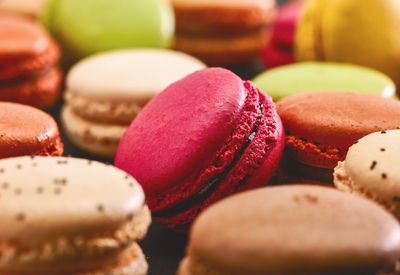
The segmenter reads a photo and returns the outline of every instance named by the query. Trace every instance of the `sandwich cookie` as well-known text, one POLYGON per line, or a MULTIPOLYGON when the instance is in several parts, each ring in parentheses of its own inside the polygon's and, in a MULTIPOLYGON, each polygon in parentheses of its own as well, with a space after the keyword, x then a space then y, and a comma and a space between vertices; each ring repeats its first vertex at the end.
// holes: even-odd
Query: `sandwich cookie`
POLYGON ((373 133, 364 137, 358 141, 350 148, 346 158, 343 162, 339 162, 334 174, 334 184, 338 189, 358 195, 375 201, 385 207, 390 211, 400 220, 400 172, 398 168, 398 164, 400 160, 400 130, 389 130, 373 133))
POLYGON ((131 174, 141 183, 147 196, 148 203, 155 219, 178 231, 185 231, 198 213, 211 204, 233 193, 265 185, 274 173, 282 154, 284 143, 284 135, 281 121, 275 110, 275 105, 270 98, 259 90, 249 81, 244 81, 230 71, 220 68, 209 68, 194 73, 171 85, 146 105, 129 127, 120 142, 115 159, 116 166, 131 174))
POLYGON ((75 65, 68 74, 67 78, 65 98, 66 102, 62 111, 62 120, 65 131, 72 142, 79 147, 94 154, 107 157, 113 157, 117 148, 120 139, 125 131, 144 105, 154 96, 160 92, 170 84, 189 74, 206 67, 198 60, 186 54, 169 50, 153 49, 137 49, 135 50, 126 50, 112 51, 86 58, 75 65))
POLYGON ((206 209, 196 220, 191 228, 188 249, 177 273, 179 275, 206 275, 211 274, 262 275, 266 274, 287 275, 297 274, 301 275, 368 274, 377 274, 378 270, 392 268, 400 255, 400 226, 395 218, 378 205, 368 200, 330 188, 305 185, 289 185, 291 186, 268 187, 246 192, 232 196, 206 209))
POLYGON ((63 153, 63 144, 61 140, 57 124, 51 116, 41 110, 25 105, 14 103, 0 102, 0 158, 5 158, 14 156, 33 155, 56 156, 61 156, 63 153))
POLYGON ((98 275, 113 274, 118 275, 129 274, 146 275, 147 265, 144 255, 136 242, 144 237, 151 220, 149 211, 145 203, 144 194, 139 184, 130 176, 112 166, 89 160, 59 157, 20 157, 0 160, 1 178, 0 189, 1 194, 0 211, 0 274, 74 274, 85 275, 94 274, 98 275))
POLYGON ((349 147, 360 138, 373 132, 391 129, 397 129, 400 125, 400 101, 377 96, 353 93, 333 92, 316 92, 314 93, 302 93, 284 98, 277 103, 277 110, 282 119, 286 132, 286 153, 287 160, 286 169, 288 173, 299 173, 304 177, 331 183, 333 182, 333 170, 339 161, 344 161, 349 147))
POLYGON ((177 29, 175 48, 196 56, 205 62, 210 65, 229 65, 250 62, 257 58, 264 46, 269 43, 271 34, 271 26, 276 14, 276 0, 220 0, 216 1, 210 0, 170 0, 173 5, 175 10, 177 29))

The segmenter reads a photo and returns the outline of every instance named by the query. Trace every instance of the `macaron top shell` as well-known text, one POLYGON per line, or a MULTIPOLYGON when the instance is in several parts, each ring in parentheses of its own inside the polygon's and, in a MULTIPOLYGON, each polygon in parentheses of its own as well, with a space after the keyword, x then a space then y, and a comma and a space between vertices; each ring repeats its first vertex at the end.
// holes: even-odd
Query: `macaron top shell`
POLYGON ((67 89, 83 96, 90 98, 113 100, 120 100, 136 98, 148 99, 160 92, 170 84, 189 74, 206 67, 202 62, 191 56, 176 51, 157 49, 139 49, 135 50, 119 50, 95 55, 87 58, 81 61, 72 68, 67 77, 67 89))
POLYGON ((345 173, 356 186, 362 190, 371 194, 375 194, 378 198, 386 200, 393 200, 397 201, 400 197, 400 171, 399 167, 400 157, 400 130, 390 130, 373 133, 361 139, 354 145, 350 148, 343 166, 345 173))
POLYGON ((115 162, 117 166, 133 174, 144 186, 146 194, 153 194, 167 189, 189 175, 195 167, 199 167, 211 157, 232 131, 232 125, 239 115, 247 95, 241 79, 230 71, 219 68, 211 68, 193 74, 173 84, 148 103, 135 119, 124 136, 118 148, 115 162), (187 104, 196 100, 196 105, 187 104))
POLYGON ((168 1, 160 0, 86 0, 83 2, 80 0, 52 0, 47 3, 41 17, 41 21, 55 36, 74 58, 81 58, 99 52, 115 49, 138 47, 148 47, 165 48, 171 46, 174 30, 174 19, 172 7, 168 1))
POLYGON ((358 139, 370 133, 387 129, 397 129, 400 125, 400 102, 396 100, 384 98, 377 96, 352 93, 330 92, 317 92, 313 93, 303 93, 290 96, 278 101, 277 106, 278 113, 282 119, 286 132, 291 135, 296 137, 303 138, 326 145, 330 145, 341 148, 348 148, 358 139))
POLYGON ((3 0, 1 1, 0 2, 0 11, 12 12, 35 16, 39 13, 44 4, 45 4, 46 0, 3 0))
POLYGON ((34 56, 42 53, 49 47, 50 40, 43 28, 37 23, 23 17, 15 15, 2 14, 0 17, 0 60, 4 58, 16 58, 34 56))
POLYGON ((229 7, 227 8, 237 7, 241 8, 246 7, 264 7, 268 8, 275 5, 275 1, 265 0, 245 0, 247 1, 239 0, 219 0, 215 1, 211 0, 200 0, 196 1, 192 0, 171 0, 171 1, 175 6, 184 7, 229 7))
POLYGON ((316 62, 305 62, 288 65, 269 70, 259 75, 254 79, 254 83, 257 87, 271 95, 275 101, 284 97, 302 92, 327 91, 359 92, 360 93, 380 95, 384 97, 393 97, 395 93, 395 85, 391 79, 382 73, 366 67, 342 63, 316 62))
POLYGON ((89 160, 59 157, 20 157, 0 160, 1 183, 0 220, 0 241, 20 240, 25 244, 36 244, 64 237, 89 236, 115 230, 123 225, 128 221, 128 217, 140 211, 144 204, 144 195, 140 186, 132 177, 112 166, 89 160))
POLYGON ((46 113, 36 108, 25 105, 13 103, 0 102, 0 157, 7 157, 21 155, 25 155, 29 152, 33 153, 42 149, 52 144, 55 140, 59 138, 59 132, 58 127, 54 119, 46 113))
POLYGON ((235 274, 239 275, 252 274, 256 275, 269 273, 274 274, 347 274, 352 267, 376 267, 385 263, 396 260, 400 246, 400 226, 394 217, 377 205, 367 200, 326 187, 302 185, 270 187, 250 191, 232 196, 210 207, 200 215, 192 226, 188 253, 193 262, 206 263, 209 268, 215 268, 215 274, 235 274), (337 269, 337 273, 331 271, 337 269))

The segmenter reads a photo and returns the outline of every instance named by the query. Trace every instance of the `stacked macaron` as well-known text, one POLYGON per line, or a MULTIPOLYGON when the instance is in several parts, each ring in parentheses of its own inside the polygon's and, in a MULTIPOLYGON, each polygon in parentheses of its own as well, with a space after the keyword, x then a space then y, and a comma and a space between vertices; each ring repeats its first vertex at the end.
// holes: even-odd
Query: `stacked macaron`
POLYGON ((206 67, 198 60, 185 54, 169 50, 153 49, 134 49, 132 50, 124 50, 112 51, 86 58, 75 65, 68 74, 65 95, 66 103, 62 111, 62 119, 65 131, 72 142, 82 149, 97 155, 108 157, 113 157, 121 138, 131 122, 147 102, 170 84, 189 74, 206 67))
POLYGON ((301 9, 304 0, 292 0, 291 2, 281 7, 275 20, 271 40, 271 44, 262 51, 262 59, 266 68, 271 68, 292 63, 295 61, 294 54, 295 43, 294 42, 301 9))
POLYGON ((10 15, 2 14, 0 17, 0 100, 18 102, 31 105, 42 108, 47 108, 52 106, 59 100, 60 88, 62 80, 62 73, 57 65, 60 55, 59 47, 55 42, 38 23, 26 18, 15 15, 10 15))
POLYGON ((40 13, 41 12, 44 5, 47 0, 17 0, 19 1, 13 0, 4 0, 0 1, 0 12, 3 13, 23 14, 32 18, 37 18, 40 13))
POLYGON ((114 167, 93 161, 81 159, 58 157, 31 157, 7 158, 0 161, 1 176, 0 231, 0 274, 30 274, 34 275, 55 274, 78 274, 82 275, 129 274, 146 275, 148 269, 146 260, 140 248, 136 242, 145 236, 151 219, 141 187, 132 177, 114 167))
POLYGON ((181 50, 197 57, 210 65, 229 65, 250 62, 257 58, 262 49, 269 43, 271 32, 271 25, 276 13, 275 0, 220 0, 216 1, 212 0, 170 0, 174 6, 177 24, 177 30, 175 48, 181 50))

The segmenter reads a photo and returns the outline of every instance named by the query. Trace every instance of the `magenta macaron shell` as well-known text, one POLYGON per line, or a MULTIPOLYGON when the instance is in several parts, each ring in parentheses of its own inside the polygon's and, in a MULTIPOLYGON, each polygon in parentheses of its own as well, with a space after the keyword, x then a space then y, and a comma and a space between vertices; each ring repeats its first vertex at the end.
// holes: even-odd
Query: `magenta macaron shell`
POLYGON ((147 104, 133 122, 120 142, 115 159, 115 165, 134 176, 142 185, 145 191, 148 203, 153 213, 154 218, 178 230, 186 230, 191 222, 204 207, 234 192, 265 185, 278 165, 284 147, 284 131, 279 117, 276 112, 274 104, 270 98, 254 87, 251 82, 242 80, 230 71, 220 68, 209 68, 195 73, 171 85, 147 104))

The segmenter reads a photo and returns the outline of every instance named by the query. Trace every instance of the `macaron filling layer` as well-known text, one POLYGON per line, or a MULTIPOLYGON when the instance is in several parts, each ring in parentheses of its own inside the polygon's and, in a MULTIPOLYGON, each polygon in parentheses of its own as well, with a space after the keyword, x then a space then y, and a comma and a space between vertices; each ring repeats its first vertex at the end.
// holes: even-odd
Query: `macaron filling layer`
POLYGON ((155 218, 179 230, 185 230, 190 223, 200 210, 228 194, 257 186, 248 186, 253 173, 262 165, 277 142, 279 129, 277 116, 274 105, 271 99, 266 97, 262 92, 255 88, 251 82, 243 82, 247 95, 244 106, 231 134, 205 167, 195 170, 183 183, 175 185, 176 191, 167 193, 157 197, 148 199, 149 205, 155 218))
POLYGON ((253 130, 242 147, 234 156, 233 160, 225 169, 222 173, 217 175, 200 190, 187 199, 181 202, 166 208, 153 212, 153 216, 163 218, 173 217, 181 213, 186 211, 196 205, 203 202, 205 200, 210 197, 213 192, 219 187, 233 168, 238 162, 246 150, 254 139, 258 130, 259 123, 263 117, 263 105, 264 104, 260 103, 257 120, 253 130))

